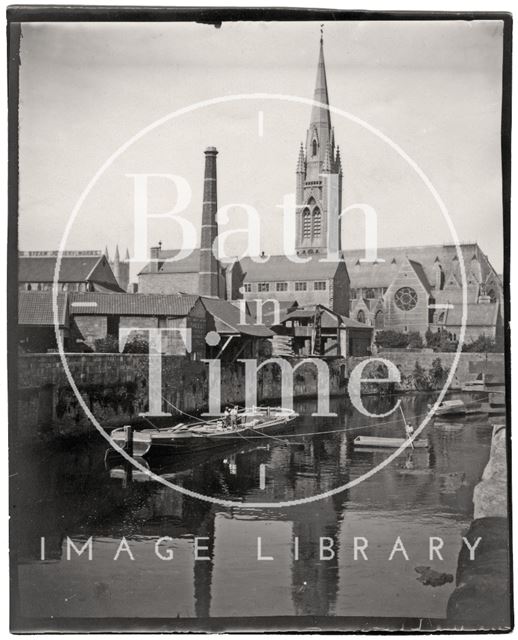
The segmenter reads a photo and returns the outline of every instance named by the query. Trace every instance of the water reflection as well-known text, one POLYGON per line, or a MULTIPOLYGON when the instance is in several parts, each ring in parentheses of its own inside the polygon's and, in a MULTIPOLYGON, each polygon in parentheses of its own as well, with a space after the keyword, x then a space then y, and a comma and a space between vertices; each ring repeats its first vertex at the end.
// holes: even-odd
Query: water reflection
MULTIPOLYGON (((12 488, 14 497, 12 546, 17 572, 20 613, 25 616, 138 617, 175 617, 311 615, 443 617, 453 584, 434 589, 416 581, 415 566, 426 564, 454 574, 462 533, 471 520, 473 487, 479 479, 488 455, 491 429, 484 420, 426 428, 433 449, 408 451, 369 479, 341 493, 313 503, 279 509, 245 508, 242 501, 270 502, 291 500, 321 493, 360 477, 388 456, 387 451, 358 451, 352 444, 357 434, 404 437, 403 418, 367 419, 341 399, 332 404, 338 418, 311 418, 317 404, 308 401, 296 408, 303 414, 294 437, 251 440, 227 450, 178 461, 151 458, 147 463, 154 472, 189 489, 236 502, 232 509, 186 497, 127 467, 118 459, 105 460, 105 446, 99 441, 70 444, 59 451, 14 452, 12 488), (79 547, 93 535, 93 557, 67 557, 67 535, 79 547), (443 562, 428 560, 428 536, 444 538, 443 562), (388 560, 396 536, 403 538, 409 560, 399 553, 388 560), (354 537, 367 539, 366 559, 354 550, 354 537), (122 537, 127 539, 133 558, 123 550, 114 561, 122 537), (45 537, 45 561, 40 560, 40 538, 45 537), (260 480, 260 465, 265 465, 264 489, 260 480), (258 537, 261 541, 262 560, 258 560, 258 537), (210 559, 194 559, 195 544, 199 555, 210 559), (327 549, 321 560, 321 539, 327 549), (162 537, 158 552, 154 544, 162 537), (172 551, 173 560, 163 559, 172 551)), ((401 400, 406 418, 418 424, 431 397, 416 395, 401 400)), ((367 400, 378 414, 393 406, 394 398, 367 400)))

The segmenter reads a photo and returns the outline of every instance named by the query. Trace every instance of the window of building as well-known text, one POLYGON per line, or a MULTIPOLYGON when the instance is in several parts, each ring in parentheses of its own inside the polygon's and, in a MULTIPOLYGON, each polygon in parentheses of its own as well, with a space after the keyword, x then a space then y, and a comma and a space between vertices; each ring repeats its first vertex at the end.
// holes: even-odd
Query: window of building
POLYGON ((312 145, 312 156, 316 156, 317 154, 317 141, 315 140, 313 140, 312 145))
POLYGON ((409 311, 415 308, 417 304, 418 297, 416 292, 413 288, 409 287, 403 287, 396 291, 394 298, 395 303, 398 308, 403 311, 409 311))
POLYGON ((365 323, 365 314, 363 310, 361 309, 360 309, 357 314, 357 321, 363 323, 365 323))
POLYGON ((305 282, 295 282, 295 291, 306 291, 307 289, 307 283, 305 282))
POLYGON ((303 212, 303 237, 306 238, 310 238, 311 236, 311 215, 309 209, 305 209, 303 212))
POLYGON ((321 213, 319 208, 315 208, 313 211, 313 236, 316 237, 320 237, 321 233, 321 213))
POLYGON ((381 309, 376 312, 374 320, 375 328, 380 330, 384 328, 384 313, 381 309))
POLYGON ((30 283, 27 283, 26 285, 26 289, 27 291, 31 291, 32 289, 32 287, 30 283))
POLYGON ((249 283, 245 283, 244 286, 244 292, 246 293, 250 293, 252 290, 252 285, 249 283))
POLYGON ((326 285, 327 285, 326 281, 315 281, 314 284, 314 290, 322 291, 327 289, 326 285))
POLYGON ((351 289, 350 294, 350 295, 352 299, 356 299, 357 297, 357 290, 355 289, 351 289))
POLYGON ((258 283, 258 292, 268 292, 269 290, 269 283, 262 282, 264 283, 258 283))
POLYGON ((289 290, 288 289, 288 285, 287 282, 277 282, 276 285, 276 291, 280 292, 289 290))
POLYGON ((367 299, 373 299, 376 297, 375 290, 371 288, 367 288, 364 292, 364 297, 367 299))

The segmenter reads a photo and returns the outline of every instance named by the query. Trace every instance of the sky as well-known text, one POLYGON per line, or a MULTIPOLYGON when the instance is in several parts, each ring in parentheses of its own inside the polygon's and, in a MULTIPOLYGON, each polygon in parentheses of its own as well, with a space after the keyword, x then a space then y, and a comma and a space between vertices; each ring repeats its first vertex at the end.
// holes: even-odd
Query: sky
MULTIPOLYGON (((178 109, 225 95, 264 93, 313 98, 320 33, 320 23, 238 22, 214 26, 182 23, 35 23, 22 25, 20 95, 20 172, 19 247, 23 250, 57 250, 71 212, 83 190, 105 161, 121 146, 141 130, 178 109)), ((498 272, 502 271, 503 240, 500 143, 502 51, 502 22, 329 22, 324 25, 325 59, 331 105, 364 121, 398 145, 420 167, 444 201, 460 241, 478 241, 498 272)), ((283 252, 282 196, 294 192, 298 147, 305 139, 312 106, 280 99, 237 99, 206 106, 169 120, 128 147, 99 178, 85 200, 71 228, 66 249, 119 249, 135 254, 133 173, 175 174, 186 179, 193 194, 182 215, 200 228, 205 147, 218 148, 218 206, 237 204, 253 206, 260 216, 259 246, 268 253, 283 252)), ((364 214, 354 204, 368 205, 377 211, 379 246, 394 246, 453 243, 452 235, 436 202, 413 168, 391 146, 353 120, 332 113, 336 141, 340 146, 344 176, 343 207, 351 207, 343 222, 342 244, 345 249, 365 246, 364 214)), ((177 191, 169 180, 156 177, 149 182, 149 212, 163 213, 176 205, 177 191)), ((147 246, 162 242, 164 248, 177 248, 183 243, 178 226, 167 218, 149 220, 147 246)), ((234 207, 221 231, 246 228, 248 222, 242 208, 234 207)), ((238 256, 247 250, 247 234, 232 234, 224 250, 238 256)))

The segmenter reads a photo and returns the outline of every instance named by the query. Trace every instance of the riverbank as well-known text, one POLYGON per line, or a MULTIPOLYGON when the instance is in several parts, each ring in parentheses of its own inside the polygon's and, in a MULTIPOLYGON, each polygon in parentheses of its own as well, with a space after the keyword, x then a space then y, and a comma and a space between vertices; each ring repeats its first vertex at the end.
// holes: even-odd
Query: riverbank
POLYGON ((459 555, 456 579, 456 588, 449 600, 447 614, 448 620, 456 627, 469 624, 471 628, 507 630, 511 628, 510 596, 511 592, 508 505, 509 489, 508 485, 506 428, 500 424, 494 426, 489 461, 484 470, 481 481, 475 486, 473 498, 474 508, 474 519, 466 536, 472 546, 479 540, 475 559, 471 561, 469 553, 466 549, 462 549, 459 555))
MULTIPOLYGON (((93 428, 71 388, 58 353, 52 354, 23 354, 18 359, 17 435, 21 440, 34 438, 36 434, 43 437, 79 435, 90 432, 93 428)), ((92 412, 104 426, 116 426, 135 421, 139 414, 149 409, 149 359, 147 354, 67 354, 69 369, 82 398, 92 412)), ((162 388, 163 410, 178 415, 179 409, 195 416, 208 409, 209 377, 207 363, 176 356, 162 356, 162 388)), ((402 392, 416 391, 411 374, 417 361, 426 372, 438 358, 446 372, 451 365, 455 354, 392 351, 380 352, 379 357, 392 361, 401 373, 401 383, 393 389, 402 392)), ((220 398, 222 404, 243 404, 247 398, 243 362, 230 362, 221 365, 220 398)), ((504 363, 503 354, 462 353, 457 370, 454 388, 473 378, 478 371, 489 369, 500 371, 503 378, 504 363)), ((293 369, 293 397, 297 399, 316 397, 321 387, 315 365, 292 358, 287 360, 293 369)), ((347 394, 347 382, 352 370, 367 358, 348 357, 325 360, 329 376, 329 396, 347 394)), ((274 402, 279 399, 281 388, 281 374, 278 366, 268 366, 258 372, 257 403, 274 402)), ((379 393, 383 385, 376 384, 362 386, 363 393, 379 393)))

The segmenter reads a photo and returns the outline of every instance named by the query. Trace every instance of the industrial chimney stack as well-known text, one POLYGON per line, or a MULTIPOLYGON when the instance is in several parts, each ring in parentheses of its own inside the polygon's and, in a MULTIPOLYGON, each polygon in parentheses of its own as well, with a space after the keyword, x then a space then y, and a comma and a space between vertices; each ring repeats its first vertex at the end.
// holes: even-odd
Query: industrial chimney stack
POLYGON ((217 208, 217 180, 216 163, 217 149, 209 146, 205 151, 205 165, 201 236, 199 284, 199 295, 210 297, 219 297, 219 264, 213 250, 213 245, 218 233, 216 218, 217 208))

